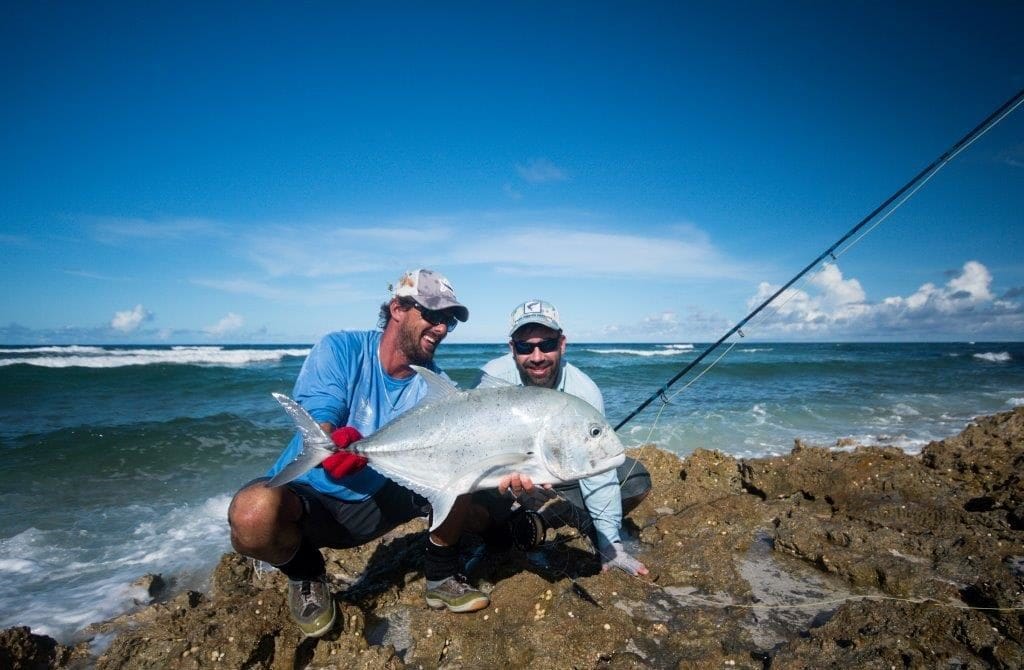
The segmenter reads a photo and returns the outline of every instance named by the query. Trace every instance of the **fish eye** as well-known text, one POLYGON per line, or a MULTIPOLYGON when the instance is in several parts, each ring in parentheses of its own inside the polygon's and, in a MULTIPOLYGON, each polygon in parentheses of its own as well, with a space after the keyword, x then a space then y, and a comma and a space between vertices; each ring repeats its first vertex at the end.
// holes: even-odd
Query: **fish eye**
POLYGON ((595 438, 600 436, 602 432, 602 428, 597 425, 591 425, 590 430, 589 428, 589 433, 592 438, 595 438))

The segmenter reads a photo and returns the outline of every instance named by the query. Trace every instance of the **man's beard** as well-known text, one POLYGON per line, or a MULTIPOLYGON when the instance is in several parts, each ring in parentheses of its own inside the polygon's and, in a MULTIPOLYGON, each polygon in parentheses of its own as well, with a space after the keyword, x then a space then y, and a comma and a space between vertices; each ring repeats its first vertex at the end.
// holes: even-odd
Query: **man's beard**
POLYGON ((432 362, 434 352, 425 350, 421 345, 421 336, 414 333, 404 328, 400 330, 398 345, 399 349, 409 362, 416 365, 426 366, 432 362))
POLYGON ((557 378, 559 365, 553 365, 546 369, 546 376, 542 382, 533 378, 529 373, 526 366, 519 365, 517 368, 524 386, 529 386, 545 388, 554 388, 557 378))

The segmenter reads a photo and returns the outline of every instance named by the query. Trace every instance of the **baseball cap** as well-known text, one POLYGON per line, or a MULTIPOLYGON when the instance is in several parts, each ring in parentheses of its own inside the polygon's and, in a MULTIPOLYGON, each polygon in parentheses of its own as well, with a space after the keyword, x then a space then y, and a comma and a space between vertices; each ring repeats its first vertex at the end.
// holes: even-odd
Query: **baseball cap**
POLYGON ((431 310, 441 310, 450 309, 456 318, 462 322, 467 322, 469 315, 468 309, 458 302, 452 286, 448 279, 439 273, 428 269, 418 269, 407 272, 400 277, 394 291, 395 297, 409 297, 424 308, 431 310))
POLYGON ((533 299, 525 302, 516 307, 511 314, 509 336, 513 335, 521 327, 528 324, 539 324, 557 331, 562 330, 557 309, 551 304, 542 300, 533 299))

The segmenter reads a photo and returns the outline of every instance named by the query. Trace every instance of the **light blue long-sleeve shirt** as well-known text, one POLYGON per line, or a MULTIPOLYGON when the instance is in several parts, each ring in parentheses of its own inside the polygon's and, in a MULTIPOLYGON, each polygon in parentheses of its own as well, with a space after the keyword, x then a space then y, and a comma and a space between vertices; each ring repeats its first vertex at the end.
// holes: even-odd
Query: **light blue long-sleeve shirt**
MULTIPOLYGON (((619 482, 616 469, 578 481, 586 508, 592 519, 597 533, 598 549, 603 549, 612 543, 620 541, 620 530, 622 519, 622 505, 619 482)), ((556 390, 577 396, 587 402, 604 414, 603 395, 595 383, 584 372, 563 360, 556 390)), ((481 369, 486 374, 517 385, 524 385, 511 353, 487 362, 481 369)))

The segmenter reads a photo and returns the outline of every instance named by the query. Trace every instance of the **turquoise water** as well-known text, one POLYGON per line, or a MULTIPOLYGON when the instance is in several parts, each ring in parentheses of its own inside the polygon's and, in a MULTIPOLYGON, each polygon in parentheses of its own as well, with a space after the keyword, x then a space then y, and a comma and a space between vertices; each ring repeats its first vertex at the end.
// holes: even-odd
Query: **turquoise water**
MULTIPOLYGON (((0 628, 23 624, 67 642, 84 626, 128 610, 141 595, 128 585, 144 573, 160 573, 178 588, 203 588, 211 568, 229 547, 225 517, 230 496, 242 482, 262 473, 290 436, 291 426, 270 392, 289 392, 309 346, 251 347, 0 347, 0 628)), ((795 438, 831 446, 840 438, 893 445, 914 453, 929 441, 959 432, 973 417, 1024 405, 1024 343, 864 344, 765 344, 740 341, 715 367, 684 391, 689 375, 669 390, 667 404, 657 400, 619 432, 628 447, 651 441, 683 456, 702 446, 744 458, 787 453, 795 438)), ((569 359, 592 376, 604 392, 608 417, 613 426, 697 355, 704 344, 569 344, 569 359)), ((498 345, 444 344, 437 361, 458 382, 468 384, 478 366, 505 351, 498 345)))

